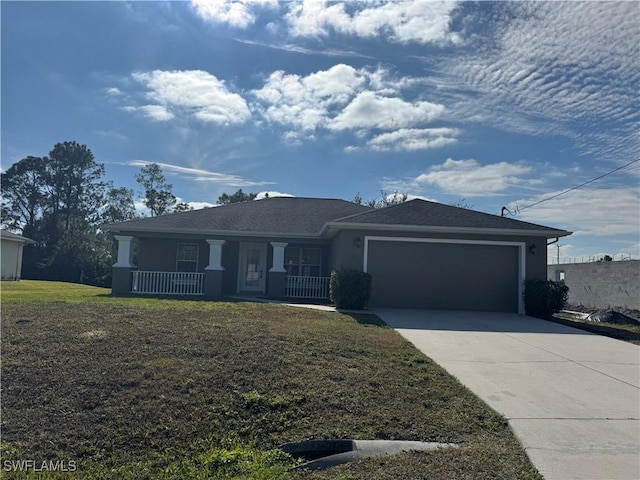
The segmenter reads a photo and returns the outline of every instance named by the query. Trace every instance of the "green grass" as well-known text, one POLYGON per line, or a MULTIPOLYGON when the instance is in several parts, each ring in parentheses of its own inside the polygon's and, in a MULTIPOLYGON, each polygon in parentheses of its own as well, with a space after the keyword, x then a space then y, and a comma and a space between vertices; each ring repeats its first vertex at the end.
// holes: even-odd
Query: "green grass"
POLYGON ((110 289, 65 282, 53 282, 26 280, 22 280, 18 282, 2 282, 0 286, 3 301, 70 301, 83 302, 101 300, 107 300, 110 295, 110 289))
POLYGON ((76 462, 77 472, 43 475, 2 471, 4 478, 165 479, 182 478, 310 479, 321 478, 366 479, 416 478, 541 479, 510 431, 507 422, 376 317, 339 314, 267 304, 108 297, 108 290, 70 284, 22 281, 2 284, 2 460, 63 460, 76 462), (367 459, 320 473, 290 471, 295 462, 276 448, 279 444, 313 438, 400 439, 459 443, 461 448, 367 459))

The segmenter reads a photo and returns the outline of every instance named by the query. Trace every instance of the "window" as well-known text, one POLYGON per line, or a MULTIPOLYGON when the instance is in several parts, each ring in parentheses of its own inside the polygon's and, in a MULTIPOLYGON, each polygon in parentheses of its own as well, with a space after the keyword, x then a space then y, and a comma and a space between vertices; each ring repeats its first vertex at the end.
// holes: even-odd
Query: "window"
POLYGON ((289 276, 319 277, 321 274, 321 261, 322 253, 320 248, 310 248, 288 247, 285 250, 285 268, 289 276))
POLYGON ((198 244, 177 244, 177 251, 176 272, 196 272, 198 267, 198 244))

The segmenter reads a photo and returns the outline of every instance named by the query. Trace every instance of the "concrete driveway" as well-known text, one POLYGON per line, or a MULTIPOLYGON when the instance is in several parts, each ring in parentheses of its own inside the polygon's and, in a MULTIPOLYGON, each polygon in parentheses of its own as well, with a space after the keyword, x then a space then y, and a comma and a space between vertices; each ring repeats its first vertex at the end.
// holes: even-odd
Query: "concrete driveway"
POLYGON ((501 313, 375 309, 375 313, 428 356, 442 366, 495 410, 505 416, 533 463, 547 480, 594 479, 640 479, 640 350, 638 346, 557 324, 515 314, 501 313))

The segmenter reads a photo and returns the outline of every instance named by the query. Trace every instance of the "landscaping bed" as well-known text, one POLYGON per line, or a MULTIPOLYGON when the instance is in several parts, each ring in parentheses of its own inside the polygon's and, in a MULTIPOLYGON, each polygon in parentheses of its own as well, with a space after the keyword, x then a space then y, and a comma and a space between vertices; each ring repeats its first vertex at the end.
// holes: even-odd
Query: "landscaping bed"
POLYGON ((68 284, 24 281, 2 285, 2 462, 24 460, 73 462, 77 471, 47 474, 3 469, 3 478, 146 478, 346 479, 449 478, 496 479, 500 478, 541 479, 504 420, 442 369, 372 315, 356 316, 258 303, 112 298, 106 290, 68 284), (460 448, 369 458, 322 472, 291 471, 296 462, 277 448, 280 444, 314 438, 393 439, 460 444, 460 448))
POLYGON ((597 310, 579 306, 567 306, 567 309, 557 313, 550 319, 552 321, 598 334, 640 345, 640 311, 636 310, 622 309, 597 310))

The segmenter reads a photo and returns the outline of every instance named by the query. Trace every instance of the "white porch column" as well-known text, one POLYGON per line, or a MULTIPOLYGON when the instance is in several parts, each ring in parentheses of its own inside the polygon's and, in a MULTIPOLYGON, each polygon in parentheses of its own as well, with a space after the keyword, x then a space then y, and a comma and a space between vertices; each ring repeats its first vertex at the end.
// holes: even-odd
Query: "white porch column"
POLYGON ((112 266, 115 267, 121 267, 130 268, 132 267, 131 260, 131 241, 135 237, 131 236, 113 235, 118 242, 118 252, 117 263, 112 266))
POLYGON ((221 264, 222 252, 222 247, 226 242, 225 240, 207 239, 207 244, 208 242, 210 248, 209 253, 209 265, 204 270, 212 270, 223 271, 224 269, 221 264))
POLYGON ((284 266, 284 249, 289 244, 280 242, 271 242, 273 249, 273 263, 272 268, 268 271, 273 272, 283 273, 286 272, 284 266))

